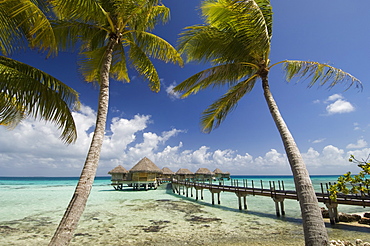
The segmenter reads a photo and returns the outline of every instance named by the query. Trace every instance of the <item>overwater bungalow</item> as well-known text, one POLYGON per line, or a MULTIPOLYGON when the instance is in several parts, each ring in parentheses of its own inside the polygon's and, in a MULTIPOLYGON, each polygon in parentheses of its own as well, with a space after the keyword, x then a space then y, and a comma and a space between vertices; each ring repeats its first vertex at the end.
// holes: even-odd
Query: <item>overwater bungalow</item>
POLYGON ((213 171, 215 179, 220 180, 222 179, 222 176, 223 172, 218 168, 217 168, 213 171))
POLYGON ((117 190, 122 190, 123 182, 126 178, 126 176, 128 172, 123 166, 119 165, 107 173, 111 175, 111 185, 117 190))
POLYGON ((164 181, 168 181, 172 180, 173 177, 175 173, 167 167, 163 167, 165 168, 162 168, 162 172, 161 179, 164 181))
POLYGON ((175 174, 176 179, 181 180, 189 180, 194 178, 194 173, 189 170, 185 168, 180 168, 175 174))
POLYGON ((140 187, 145 187, 145 189, 152 188, 156 189, 158 185, 157 177, 158 177, 163 173, 161 169, 154 164, 151 160, 146 157, 145 157, 139 161, 135 166, 130 169, 128 175, 127 180, 126 182, 135 189, 140 189, 140 187))
POLYGON ((200 181, 208 181, 213 179, 213 175, 214 175, 209 169, 205 168, 200 168, 195 172, 195 176, 194 179, 200 181))
POLYGON ((230 173, 228 172, 223 172, 218 168, 217 168, 213 171, 215 179, 218 180, 226 180, 224 179, 229 180, 230 178, 230 173))
POLYGON ((230 180, 230 172, 224 172, 222 175, 222 179, 225 179, 230 180))

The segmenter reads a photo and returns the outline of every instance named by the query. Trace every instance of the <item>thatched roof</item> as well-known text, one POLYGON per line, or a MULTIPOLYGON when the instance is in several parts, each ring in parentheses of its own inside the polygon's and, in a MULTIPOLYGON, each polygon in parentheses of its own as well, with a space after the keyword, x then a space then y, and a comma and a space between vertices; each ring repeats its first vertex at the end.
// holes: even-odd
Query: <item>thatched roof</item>
POLYGON ((195 174, 189 170, 185 168, 180 168, 176 173, 176 175, 190 175, 195 174))
POLYGON ((172 175, 175 173, 173 171, 166 167, 162 168, 162 171, 164 175, 172 175))
POLYGON ((218 168, 217 168, 212 172, 215 174, 223 174, 223 172, 218 168))
POLYGON ((162 170, 154 164, 151 160, 146 157, 145 157, 139 161, 135 166, 131 168, 129 172, 139 172, 156 173, 162 173, 162 170))
POLYGON ((115 174, 119 173, 123 173, 124 174, 129 172, 122 166, 120 165, 116 167, 108 172, 108 174, 112 174, 116 173, 115 174))
POLYGON ((206 175, 211 175, 213 174, 209 169, 205 168, 199 168, 195 173, 195 174, 206 175))

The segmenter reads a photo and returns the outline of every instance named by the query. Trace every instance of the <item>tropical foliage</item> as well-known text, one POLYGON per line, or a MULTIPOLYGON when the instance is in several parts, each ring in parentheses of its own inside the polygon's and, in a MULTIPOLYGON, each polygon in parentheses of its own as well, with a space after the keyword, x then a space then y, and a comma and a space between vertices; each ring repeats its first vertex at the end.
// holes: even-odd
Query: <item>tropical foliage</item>
POLYGON ((79 103, 77 92, 50 75, 40 70, 28 65, 7 57, 19 51, 25 50, 28 46, 32 48, 37 47, 43 51, 48 50, 48 55, 56 52, 56 44, 52 28, 45 14, 48 10, 43 2, 20 0, 8 0, 2 2, 0 6, 0 51, 2 55, 0 58, 0 125, 4 125, 10 128, 14 127, 22 120, 28 116, 41 119, 55 123, 62 130, 61 139, 67 143, 74 143, 77 137, 76 127, 71 113, 71 109, 78 109, 79 103))
POLYGON ((236 107, 239 100, 253 89, 259 80, 261 80, 265 98, 272 116, 281 136, 294 177, 302 214, 306 245, 324 245, 328 242, 328 238, 316 197, 310 178, 298 148, 280 113, 269 88, 268 75, 271 68, 279 64, 283 64, 288 82, 294 78, 311 77, 310 87, 317 83, 322 86, 326 85, 330 88, 339 83, 349 82, 349 86, 361 86, 360 81, 351 75, 330 65, 307 61, 285 60, 277 63, 271 64, 269 57, 271 49, 273 11, 269 0, 204 0, 201 6, 202 14, 205 24, 187 27, 181 34, 179 41, 179 51, 187 56, 187 62, 196 61, 212 64, 210 68, 201 71, 187 79, 175 87, 175 91, 183 93, 181 97, 185 97, 210 87, 228 88, 226 93, 207 108, 203 113, 201 120, 204 132, 209 132, 220 125, 227 115, 236 107))
POLYGON ((51 0, 50 2, 58 18, 53 23, 54 32, 60 46, 64 50, 74 50, 78 48, 80 56, 79 63, 81 72, 87 82, 96 82, 100 88, 96 126, 91 143, 80 178, 73 196, 63 217, 49 245, 67 245, 71 240, 79 220, 84 210, 95 176, 98 164, 105 131, 108 108, 110 78, 125 82, 130 82, 130 78, 128 73, 130 66, 149 82, 149 86, 153 91, 158 92, 160 88, 160 80, 157 72, 151 60, 153 58, 164 61, 182 64, 182 60, 177 50, 166 41, 150 32, 156 25, 167 21, 169 16, 169 10, 157 0, 137 0, 133 1, 111 0, 51 0))
POLYGON ((342 176, 338 177, 337 182, 333 185, 330 186, 329 190, 330 194, 330 198, 336 202, 337 197, 340 193, 347 194, 359 194, 362 196, 369 196, 370 188, 369 190, 370 181, 369 177, 370 173, 370 163, 369 161, 370 155, 365 159, 360 160, 356 159, 354 155, 350 155, 349 161, 356 164, 362 170, 356 175, 352 175, 352 173, 348 172, 342 176))

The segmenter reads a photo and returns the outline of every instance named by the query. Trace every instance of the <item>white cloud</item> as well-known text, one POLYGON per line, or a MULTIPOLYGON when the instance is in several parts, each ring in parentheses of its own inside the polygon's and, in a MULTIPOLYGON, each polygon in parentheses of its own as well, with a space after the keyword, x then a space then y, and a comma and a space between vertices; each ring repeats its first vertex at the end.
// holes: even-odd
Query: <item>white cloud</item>
POLYGON ((322 139, 318 139, 311 142, 315 144, 317 143, 320 143, 326 140, 326 138, 320 138, 322 139))
POLYGON ((358 149, 367 147, 367 142, 363 139, 362 138, 358 140, 357 143, 352 143, 347 145, 346 148, 349 149, 358 149))
POLYGON ((335 114, 339 113, 339 114, 343 113, 347 113, 352 112, 355 110, 355 107, 349 102, 341 99, 339 99, 334 102, 334 103, 329 104, 326 108, 328 114, 335 114))
POLYGON ((343 96, 340 94, 334 94, 330 96, 326 99, 326 102, 330 102, 335 101, 341 99, 343 99, 343 96))
POLYGON ((173 83, 169 86, 166 88, 166 92, 169 97, 174 100, 176 99, 180 99, 181 95, 179 92, 174 91, 174 89, 176 85, 175 81, 174 83, 173 83))
POLYGON ((359 123, 356 122, 352 125, 354 125, 354 129, 355 131, 360 130, 362 130, 359 124, 359 123))
POLYGON ((340 94, 334 94, 330 96, 325 100, 325 103, 329 104, 326 108, 327 113, 330 115, 336 114, 349 113, 355 111, 355 107, 349 102, 345 100, 343 96, 340 94))
MULTIPOLYGON (((217 168, 236 174, 292 174, 285 154, 273 149, 263 155, 254 157, 248 153, 239 154, 237 150, 225 149, 212 150, 210 146, 201 146, 196 149, 187 149, 183 142, 170 146, 168 141, 186 133, 182 130, 174 129, 158 133, 147 131, 148 126, 153 123, 149 115, 137 115, 131 119, 113 118, 109 125, 104 141, 97 175, 107 175, 108 171, 120 164, 129 169, 142 158, 146 156, 152 160, 161 168, 165 166, 176 172, 179 168, 187 168, 194 172, 201 167, 206 167, 212 171, 217 168)), ((53 125, 31 120, 25 120, 16 129, 9 131, 4 127, 0 127, 0 176, 78 176, 82 168, 88 149, 91 140, 96 114, 91 108, 83 106, 80 112, 73 113, 78 127, 78 139, 75 145, 66 146, 58 138, 60 133, 53 125)), ((364 140, 360 139, 356 144, 347 146, 359 148, 357 150, 347 152, 332 145, 325 146, 321 151, 311 148, 302 155, 311 174, 341 174, 358 168, 348 162, 348 157, 352 154, 359 158, 366 158, 370 152, 364 140)))
POLYGON ((288 166, 286 155, 284 154, 279 153, 276 149, 271 149, 270 151, 266 153, 264 157, 258 156, 254 161, 254 162, 257 166, 269 169, 274 173, 275 172, 279 173, 279 169, 284 167, 287 168, 288 166))

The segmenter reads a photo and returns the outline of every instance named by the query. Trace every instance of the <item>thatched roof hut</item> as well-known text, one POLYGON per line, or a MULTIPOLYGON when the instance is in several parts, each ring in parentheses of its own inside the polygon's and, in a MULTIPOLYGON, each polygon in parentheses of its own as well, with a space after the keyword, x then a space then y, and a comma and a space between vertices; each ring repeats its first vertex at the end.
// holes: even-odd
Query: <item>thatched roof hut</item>
POLYGON ((129 172, 123 167, 124 166, 119 165, 118 166, 108 172, 108 174, 124 174, 129 172))
POLYGON ((216 175, 219 174, 223 174, 223 172, 218 168, 217 168, 212 172, 216 175))
POLYGON ((185 168, 180 168, 176 173, 176 175, 193 175, 194 173, 189 170, 185 168))
POLYGON ((196 176, 197 174, 202 175, 211 175, 213 174, 209 169, 205 168, 200 168, 195 172, 196 176))
POLYGON ((111 180, 113 183, 117 183, 114 181, 123 181, 125 179, 126 175, 129 172, 122 166, 120 165, 116 167, 108 172, 108 174, 112 175, 111 180))
POLYGON ((157 166, 149 159, 145 157, 142 159, 134 166, 129 170, 129 179, 136 182, 152 182, 156 183, 156 180, 159 175, 162 174, 162 170, 157 166))
POLYGON ((208 180, 212 179, 213 175, 213 174, 209 169, 205 168, 199 168, 195 173, 195 179, 200 180, 208 180))
POLYGON ((157 166, 149 159, 146 157, 145 157, 139 161, 135 166, 131 168, 129 172, 134 173, 138 172, 155 173, 162 173, 162 170, 157 166))
POLYGON ((162 168, 163 175, 174 175, 174 172, 167 167, 163 167, 165 168, 162 168))
POLYGON ((214 177, 217 179, 222 179, 222 177, 224 173, 218 168, 217 168, 212 172, 214 173, 214 177))
POLYGON ((231 176, 230 172, 225 172, 222 174, 222 178, 230 179, 230 174, 231 176))
POLYGON ((175 174, 179 180, 183 180, 192 178, 194 177, 194 173, 189 170, 185 168, 180 168, 175 174))
POLYGON ((173 177, 175 173, 167 167, 163 167, 165 168, 162 168, 162 174, 161 176, 162 180, 169 180, 173 177))

